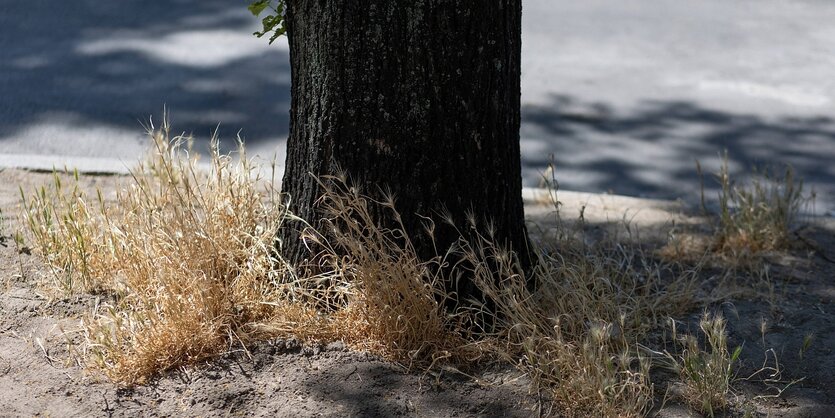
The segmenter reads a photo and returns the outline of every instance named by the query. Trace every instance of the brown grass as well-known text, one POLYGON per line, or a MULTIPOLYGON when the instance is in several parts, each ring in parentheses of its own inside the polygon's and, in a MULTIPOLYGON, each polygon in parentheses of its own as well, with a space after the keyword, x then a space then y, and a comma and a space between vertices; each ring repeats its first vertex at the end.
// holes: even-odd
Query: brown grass
POLYGON ((52 268, 53 284, 63 292, 103 292, 113 296, 113 303, 102 303, 86 321, 89 351, 95 363, 112 379, 126 383, 141 382, 161 371, 202 360, 228 349, 231 344, 252 337, 248 324, 272 315, 273 309, 261 302, 269 300, 285 270, 272 255, 272 241, 284 217, 283 208, 273 190, 259 190, 259 180, 243 152, 235 164, 230 157, 218 155, 215 141, 208 172, 197 169, 197 159, 188 153, 186 136, 169 137, 170 128, 166 121, 159 131, 149 130, 154 148, 150 158, 133 171, 131 183, 120 189, 114 201, 106 201, 100 191, 93 200, 75 183, 66 187, 57 173, 51 189, 43 188, 30 199, 24 198, 26 219, 34 246, 52 268))
POLYGON ((482 276, 479 285, 495 302, 499 308, 502 332, 498 339, 507 345, 503 353, 509 359, 516 359, 517 365, 531 377, 538 390, 549 394, 561 413, 570 416, 643 416, 652 404, 652 385, 649 378, 650 361, 640 351, 637 344, 668 315, 680 314, 693 303, 698 269, 684 270, 676 266, 657 263, 638 250, 612 243, 588 247, 573 241, 545 249, 535 272, 536 290, 529 293, 522 275, 507 274, 501 283, 490 281, 488 276, 482 276))
POLYGON ((429 260, 420 260, 409 238, 403 231, 400 216, 394 208, 394 201, 390 198, 382 202, 372 200, 348 184, 345 178, 325 177, 319 180, 323 192, 318 204, 323 214, 329 240, 324 242, 319 233, 308 228, 306 237, 317 242, 327 249, 318 258, 327 271, 318 281, 327 283, 326 287, 308 293, 309 299, 332 307, 331 325, 335 336, 355 348, 372 351, 394 361, 427 365, 465 351, 466 342, 454 327, 449 326, 443 302, 446 297, 445 283, 435 267, 441 262, 440 257, 429 260), (394 220, 397 227, 390 229, 381 227, 372 214, 376 212, 394 220))
MULTIPOLYGON (((649 373, 652 359, 644 354, 641 343, 670 316, 677 316, 693 306, 701 263, 689 268, 659 261, 635 246, 608 241, 586 246, 579 230, 565 229, 534 249, 540 260, 531 273, 520 270, 515 255, 493 244, 489 234, 461 240, 429 260, 421 260, 403 229, 392 198, 375 201, 350 186, 344 176, 320 178, 323 194, 319 202, 329 239, 309 228, 306 237, 321 244, 320 273, 300 276, 274 253, 274 238, 284 222, 291 218, 277 193, 242 152, 237 160, 219 154, 215 142, 208 171, 200 169, 183 136, 170 137, 167 120, 159 131, 149 130, 155 147, 149 160, 141 164, 113 201, 98 194, 92 199, 75 183, 67 186, 57 174, 53 186, 24 197, 27 226, 35 249, 51 265, 53 287, 64 293, 101 292, 109 295, 85 321, 89 360, 112 380, 125 384, 142 383, 166 370, 201 361, 267 336, 294 336, 308 342, 341 340, 356 349, 368 350, 409 367, 427 369, 442 363, 464 366, 487 360, 502 360, 515 365, 532 378, 532 390, 544 395, 555 412, 568 416, 642 416, 652 407, 653 387, 649 373), (495 309, 471 304, 449 309, 447 284, 459 273, 474 281, 495 309), (375 221, 375 213, 387 213, 396 225, 386 229, 375 221), (452 259, 464 260, 457 269, 438 268, 452 259), (486 317, 493 325, 488 333, 482 328, 486 317)), ((467 228, 490 230, 473 216, 467 228)))
MULTIPOLYGON (((739 184, 732 179, 729 169, 727 152, 724 154, 722 166, 716 176, 721 189, 718 195, 719 210, 715 213, 710 213, 705 202, 704 183, 702 179, 701 207, 710 224, 710 232, 674 227, 665 246, 655 252, 664 259, 693 263, 707 258, 715 266, 726 270, 725 279, 735 283, 738 274, 748 277, 761 277, 767 267, 766 259, 770 254, 791 249, 795 243, 792 232, 800 223, 802 214, 814 205, 814 193, 807 195, 803 193, 803 182, 795 174, 793 168, 788 164, 782 172, 771 169, 755 169, 750 182, 739 184)), ((697 161, 697 174, 702 178, 701 166, 697 161)))
POLYGON ((713 250, 737 261, 769 251, 788 249, 790 242, 790 227, 795 224, 803 207, 811 199, 803 195, 803 181, 797 178, 791 166, 786 166, 783 173, 779 173, 774 170, 759 170, 748 184, 738 185, 731 178, 728 166, 728 157, 726 152, 720 171, 717 176, 722 189, 719 195, 720 207, 712 245, 713 250))
MULTIPOLYGON (((693 305, 699 267, 689 269, 654 261, 639 249, 609 242, 590 247, 568 230, 558 234, 561 238, 535 250, 541 255, 535 270, 527 274, 519 268, 515 255, 492 244, 489 234, 475 236, 471 241, 461 238, 451 250, 421 263, 402 228, 383 229, 369 213, 387 212, 399 224, 393 200, 375 201, 348 186, 344 178, 323 178, 322 205, 332 239, 325 243, 315 232, 308 236, 324 246, 332 267, 328 291, 341 288, 343 293, 327 299, 344 301, 331 322, 337 334, 353 346, 381 353, 394 360, 425 367, 441 360, 459 365, 479 360, 500 358, 516 365, 533 379, 535 390, 543 394, 565 416, 642 416, 651 407, 653 394, 649 374, 650 360, 641 354, 637 343, 669 316, 680 314, 693 305), (471 303, 445 313, 443 301, 450 297, 444 286, 460 273, 474 281, 495 309, 471 303), (454 259, 461 268, 448 270, 436 267, 454 259), (480 326, 486 322, 494 325, 494 331, 487 333, 480 326)), ((470 230, 490 230, 470 219, 470 230)))

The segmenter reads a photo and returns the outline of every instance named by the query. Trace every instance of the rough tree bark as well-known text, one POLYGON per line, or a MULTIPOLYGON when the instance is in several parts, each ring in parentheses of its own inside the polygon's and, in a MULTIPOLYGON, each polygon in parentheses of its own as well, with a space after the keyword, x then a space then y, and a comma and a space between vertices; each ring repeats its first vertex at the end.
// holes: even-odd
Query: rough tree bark
MULTIPOLYGON (((520 253, 523 264, 530 263, 521 192, 519 135, 520 94, 521 0, 288 0, 286 16, 292 73, 291 125, 283 188, 291 197, 291 211, 307 220, 319 219, 314 203, 321 191, 312 175, 334 174, 338 166, 349 173, 355 186, 372 195, 385 186, 397 195, 397 206, 422 258, 434 255, 434 248, 422 237, 421 218, 415 214, 437 218, 438 209, 445 207, 458 225, 466 226, 465 215, 470 210, 480 219, 492 219, 498 242, 520 253)), ((297 263, 307 255, 296 228, 286 228, 281 235, 284 256, 297 263)), ((437 222, 436 242, 442 249, 460 237, 456 231, 437 222)), ((462 297, 474 289, 459 288, 462 297)))

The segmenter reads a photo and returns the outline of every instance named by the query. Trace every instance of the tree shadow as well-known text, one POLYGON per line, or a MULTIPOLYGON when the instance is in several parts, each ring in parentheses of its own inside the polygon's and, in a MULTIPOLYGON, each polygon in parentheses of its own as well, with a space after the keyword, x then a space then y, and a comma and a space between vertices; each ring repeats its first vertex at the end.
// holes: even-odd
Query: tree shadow
POLYGON ((286 137, 289 117, 289 62, 287 49, 277 46, 268 47, 266 39, 256 39, 251 35, 256 20, 246 9, 246 3, 220 0, 183 0, 164 2, 129 0, 114 2, 83 0, 71 2, 36 1, 5 3, 0 23, 0 143, 4 152, 21 153, 50 152, 50 141, 73 140, 67 133, 122 136, 135 132, 134 137, 92 141, 78 137, 78 144, 56 146, 56 153, 89 156, 135 155, 133 146, 142 141, 142 124, 152 115, 158 126, 163 106, 170 110, 175 125, 187 127, 198 137, 198 147, 203 147, 220 123, 219 134, 231 148, 238 130, 249 145, 261 145, 271 140, 273 148, 286 137), (120 152, 119 147, 132 148, 120 152))
POLYGON ((378 361, 362 361, 335 364, 324 371, 316 371, 309 374, 302 383, 313 398, 320 402, 339 405, 348 416, 454 416, 460 414, 464 416, 499 417, 529 416, 532 412, 521 405, 525 401, 518 391, 513 391, 503 387, 482 387, 467 378, 456 376, 444 376, 437 380, 431 376, 420 376, 406 373, 390 364, 378 361))
POLYGON ((696 160, 701 161, 705 175, 706 198, 714 199, 719 189, 711 174, 718 171, 723 151, 727 150, 731 174, 743 181, 754 166, 780 168, 789 163, 805 181, 807 191, 814 189, 818 196, 818 212, 834 209, 835 167, 827 162, 835 160, 835 120, 827 117, 787 117, 767 118, 752 114, 722 112, 684 101, 646 101, 633 108, 624 109, 605 103, 584 101, 578 98, 555 94, 547 105, 528 105, 522 109, 522 142, 523 176, 527 185, 536 185, 540 171, 547 167, 549 154, 553 154, 558 179, 566 189, 665 198, 682 198, 688 201, 698 201, 700 184, 695 165, 696 160))

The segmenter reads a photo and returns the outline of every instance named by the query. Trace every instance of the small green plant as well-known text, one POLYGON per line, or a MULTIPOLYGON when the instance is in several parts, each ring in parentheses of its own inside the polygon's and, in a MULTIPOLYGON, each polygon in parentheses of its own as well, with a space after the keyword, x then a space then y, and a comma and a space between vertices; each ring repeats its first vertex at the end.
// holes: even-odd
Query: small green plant
MULTIPOLYGON (((21 188, 20 190, 25 222, 36 249, 47 260, 55 283, 60 290, 66 292, 98 290, 101 286, 97 268, 107 269, 100 257, 101 252, 96 249, 98 235, 96 227, 98 221, 96 212, 90 209, 84 194, 78 184, 78 171, 63 173, 54 172, 52 185, 40 187, 29 199, 21 188), (67 175, 70 176, 69 186, 65 184, 67 175)), ((22 237, 16 239, 22 243, 22 237)))
MULTIPOLYGON (((731 383, 734 377, 733 367, 742 352, 742 346, 737 347, 733 352, 728 351, 727 341, 726 320, 720 315, 706 312, 699 322, 699 326, 705 338, 705 350, 701 347, 697 338, 692 335, 684 335, 678 340, 682 347, 682 353, 677 357, 669 355, 685 386, 685 400, 695 409, 712 417, 716 412, 725 408, 728 404, 728 395, 731 389, 731 383)), ((676 339, 675 327, 673 333, 676 339)))
POLYGON ((801 347, 799 351, 799 357, 802 361, 806 352, 811 346, 814 341, 815 337, 814 333, 809 332, 811 333, 806 334, 804 337, 801 347))

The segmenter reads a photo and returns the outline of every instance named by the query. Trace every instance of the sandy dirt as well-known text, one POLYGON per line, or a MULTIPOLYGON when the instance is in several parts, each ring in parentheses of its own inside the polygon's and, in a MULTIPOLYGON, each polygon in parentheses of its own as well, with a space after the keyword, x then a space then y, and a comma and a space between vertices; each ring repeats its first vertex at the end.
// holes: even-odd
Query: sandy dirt
MULTIPOLYGON (((148 385, 130 389, 120 388, 85 370, 70 354, 82 349, 79 318, 96 304, 96 296, 88 295, 68 299, 50 298, 39 285, 50 272, 35 255, 18 249, 11 236, 19 226, 19 184, 25 191, 49 182, 51 175, 7 169, 0 172, 0 205, 4 219, 0 255, 0 416, 423 416, 427 417, 512 416, 539 416, 537 397, 528 395, 528 380, 512 368, 479 371, 471 378, 450 369, 415 375, 366 353, 350 352, 338 343, 318 347, 304 346, 293 340, 266 341, 246 350, 233 350, 216 361, 167 374, 148 385)), ((797 252, 771 257, 771 292, 741 283, 738 297, 711 305, 728 317, 731 347, 744 346, 730 416, 741 416, 747 411, 756 416, 793 417, 835 417, 835 261, 835 228, 831 221, 817 220, 801 230, 797 252), (777 357, 782 373, 769 381, 766 373, 743 379, 761 367, 770 348, 777 357), (812 335, 812 343, 801 357, 800 353, 805 336, 812 335), (763 319, 767 324, 766 334, 761 334, 763 319), (781 392, 791 381, 798 381, 781 392)), ((560 195, 564 217, 571 217, 585 205, 586 227, 607 233, 627 215, 635 227, 640 227, 647 242, 660 240, 673 223, 699 226, 697 217, 685 216, 679 204, 611 196, 564 193, 560 195)), ((651 414, 666 417, 700 416, 687 410, 676 397, 676 384, 663 380, 655 385, 660 406, 666 393, 664 405, 651 414)), ((529 221, 546 229, 551 216, 548 207, 536 202, 536 196, 529 196, 529 221)), ((112 191, 118 177, 84 176, 83 185, 112 191)), ((704 308, 681 320, 695 324, 704 308)))

